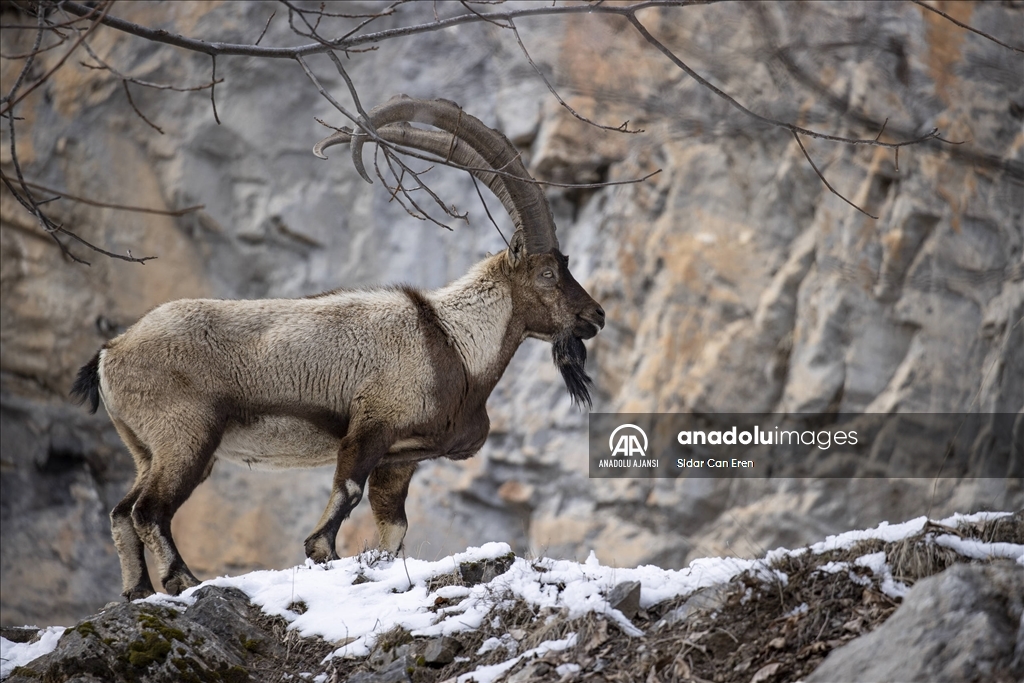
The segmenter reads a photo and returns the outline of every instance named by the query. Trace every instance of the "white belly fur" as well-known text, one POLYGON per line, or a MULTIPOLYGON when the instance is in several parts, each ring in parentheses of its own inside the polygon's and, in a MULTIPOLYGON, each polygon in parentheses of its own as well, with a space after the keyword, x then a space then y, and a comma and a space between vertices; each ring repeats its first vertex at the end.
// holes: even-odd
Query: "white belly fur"
POLYGON ((248 425, 230 424, 223 435, 215 457, 260 469, 281 469, 301 467, 317 467, 336 463, 341 440, 305 421, 294 417, 268 416, 248 425))

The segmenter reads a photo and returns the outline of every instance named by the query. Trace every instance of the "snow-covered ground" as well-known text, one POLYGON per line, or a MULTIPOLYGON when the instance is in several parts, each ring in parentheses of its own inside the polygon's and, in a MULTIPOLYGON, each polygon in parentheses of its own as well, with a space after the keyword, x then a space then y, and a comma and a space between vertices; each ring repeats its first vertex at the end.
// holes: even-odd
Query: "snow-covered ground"
POLYGON ((66 629, 60 626, 52 626, 43 630, 35 642, 27 643, 14 643, 4 638, 0 638, 0 678, 6 678, 16 667, 25 665, 37 658, 53 651, 56 647, 60 638, 66 629))
MULTIPOLYGON (((584 563, 565 560, 516 558, 507 572, 477 586, 443 585, 434 588, 431 581, 458 571, 459 564, 486 561, 508 555, 511 548, 505 543, 491 543, 436 561, 404 559, 370 561, 372 554, 342 559, 323 565, 309 564, 279 571, 258 571, 235 577, 221 577, 202 584, 239 588, 267 613, 283 617, 303 636, 320 636, 330 642, 344 643, 329 657, 359 657, 369 655, 378 635, 400 626, 416 636, 446 635, 479 628, 503 602, 522 599, 534 607, 568 611, 569 619, 591 613, 606 615, 627 633, 639 635, 640 631, 608 602, 607 595, 615 585, 628 581, 641 581, 641 607, 645 608, 705 587, 725 583, 746 570, 784 581, 788 578, 770 565, 783 556, 847 549, 864 540, 897 541, 921 532, 929 520, 922 517, 899 524, 882 523, 874 529, 845 532, 805 548, 773 550, 764 559, 708 558, 693 561, 686 569, 670 570, 648 565, 634 568, 617 568, 600 565, 593 552, 584 563), (446 606, 436 607, 440 597, 446 606)), ((928 540, 972 559, 1009 558, 1024 566, 1024 544, 989 543, 938 533, 928 536, 928 540)), ((63 629, 51 626, 35 643, 21 644, 2 639, 0 678, 7 677, 13 669, 53 650, 63 629)), ((821 571, 850 573, 851 579, 865 581, 852 567, 869 567, 886 594, 902 598, 908 587, 892 578, 884 553, 870 553, 851 562, 829 562, 821 571)), ((490 682, 523 659, 571 646, 572 634, 493 665, 460 676, 460 681, 490 682)), ((936 523, 953 528, 959 524, 984 521, 1012 514, 991 512, 953 516, 936 523)), ((194 602, 195 587, 175 598, 160 593, 145 600, 184 608, 194 602)))

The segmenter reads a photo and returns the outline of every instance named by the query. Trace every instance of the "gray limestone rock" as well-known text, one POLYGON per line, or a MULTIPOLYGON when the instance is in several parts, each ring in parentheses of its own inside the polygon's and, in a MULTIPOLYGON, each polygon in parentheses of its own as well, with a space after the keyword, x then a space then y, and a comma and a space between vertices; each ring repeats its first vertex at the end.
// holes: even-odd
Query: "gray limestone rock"
POLYGON ((1024 680, 1024 569, 1017 563, 1007 561, 981 565, 958 564, 935 576, 922 580, 912 588, 897 611, 880 627, 832 652, 805 683, 898 681, 902 683, 955 683, 1010 682, 1024 680))

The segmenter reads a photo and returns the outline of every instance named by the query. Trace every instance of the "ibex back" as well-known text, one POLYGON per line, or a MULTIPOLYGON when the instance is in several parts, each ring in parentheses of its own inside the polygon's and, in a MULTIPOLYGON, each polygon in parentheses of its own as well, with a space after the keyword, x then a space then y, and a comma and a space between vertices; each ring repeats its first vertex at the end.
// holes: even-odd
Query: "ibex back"
POLYGON ((300 300, 178 300, 158 307, 110 342, 80 372, 71 393, 97 407, 100 398, 137 465, 136 483, 111 513, 113 538, 121 561, 124 597, 132 600, 153 593, 144 558, 146 546, 155 554, 164 588, 172 595, 198 583, 179 554, 170 533, 172 516, 221 458, 256 466, 282 468, 336 464, 331 496, 320 521, 305 541, 306 556, 318 562, 336 559, 335 541, 340 525, 361 499, 366 485, 383 550, 398 553, 407 529, 405 498, 418 461, 435 457, 468 458, 481 449, 490 428, 485 403, 519 345, 529 336, 552 342, 554 359, 574 400, 590 404, 583 340, 594 336, 604 324, 604 311, 574 279, 559 248, 548 204, 506 137, 444 100, 422 101, 400 96, 373 110, 361 125, 368 133, 337 132, 313 148, 318 157, 330 145, 350 142, 358 171, 366 178, 361 161, 362 143, 369 137, 426 152, 468 169, 499 197, 517 227, 508 249, 477 264, 466 276, 438 290, 426 292, 405 288, 331 292, 300 300), (416 129, 406 122, 426 123, 441 130, 416 129))

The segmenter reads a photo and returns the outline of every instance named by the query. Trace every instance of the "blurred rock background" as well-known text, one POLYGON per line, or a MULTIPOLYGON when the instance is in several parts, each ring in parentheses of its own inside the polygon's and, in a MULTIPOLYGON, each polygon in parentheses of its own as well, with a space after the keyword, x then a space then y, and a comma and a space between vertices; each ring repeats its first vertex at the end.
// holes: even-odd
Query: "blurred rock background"
MULTIPOLYGON (((642 11, 644 24, 692 67, 757 112, 838 135, 873 138, 887 119, 883 140, 916 137, 935 127, 957 147, 933 142, 893 151, 803 139, 808 152, 835 188, 880 219, 865 217, 825 188, 788 132, 746 118, 679 70, 620 17, 600 15, 523 19, 517 23, 531 55, 574 109, 605 125, 645 129, 636 136, 596 129, 571 117, 553 99, 508 32, 484 22, 382 42, 377 50, 342 57, 367 108, 398 94, 448 98, 511 137, 538 178, 577 183, 627 180, 663 169, 647 182, 592 189, 549 188, 562 246, 577 277, 606 308, 610 324, 589 345, 597 412, 776 411, 1021 412, 1024 396, 1024 58, 911 3, 722 4, 642 11)), ((340 147, 323 163, 309 149, 328 132, 314 118, 345 124, 292 60, 219 58, 216 124, 207 91, 181 93, 132 87, 133 100, 163 135, 134 114, 117 76, 80 66, 78 53, 17 108, 19 159, 29 180, 99 201, 168 209, 203 203, 205 210, 178 217, 131 213, 62 200, 50 212, 90 241, 113 251, 160 257, 143 266, 108 259, 72 246, 92 267, 71 264, 4 188, 0 193, 0 375, 2 624, 69 623, 118 597, 121 582, 106 515, 134 479, 133 464, 102 411, 94 417, 66 399, 74 375, 100 345, 160 302, 179 297, 293 297, 335 288, 402 282, 428 288, 443 285, 504 244, 486 219, 467 175, 437 167, 427 177, 439 195, 471 216, 450 233, 408 216, 380 185, 361 181, 340 147)), ((407 554, 430 559, 490 540, 508 541, 518 553, 583 558, 593 548, 604 563, 677 567, 703 555, 756 555, 770 548, 810 543, 829 533, 927 514, 1024 507, 1020 476, 973 480, 592 480, 586 475, 586 415, 571 406, 544 343, 526 341, 490 400, 492 436, 470 461, 424 463, 412 485, 407 554)), ((174 534, 185 558, 200 578, 302 562, 302 543, 328 499, 331 470, 252 472, 222 463, 175 517, 174 534)), ((212 41, 252 43, 276 10, 262 45, 303 45, 274 2, 118 3, 111 12, 134 22, 212 41)), ((190 87, 210 81, 209 58, 100 27, 88 38, 94 51, 125 74, 190 87)), ((959 20, 1011 42, 1024 35, 1024 8, 1013 2, 937 3, 959 20)), ((340 530, 339 551, 352 554, 376 542, 366 503, 340 530)), ((413 3, 371 24, 377 30, 433 20, 433 3, 413 3)), ((350 105, 344 84, 326 57, 312 56, 309 64, 338 99, 350 105)), ((33 32, 6 30, 3 54, 28 52, 33 32)), ((10 133, 4 122, 0 162, 11 173, 10 133)), ((331 19, 319 27, 323 35, 340 35, 351 20, 331 19)), ((61 48, 40 55, 35 79, 61 57, 61 48)), ((4 25, 35 22, 4 3, 4 25)), ((2 59, 5 91, 22 62, 2 59)), ((344 12, 384 7, 373 3, 344 3, 344 12)), ((442 17, 462 8, 437 3, 442 17)))

